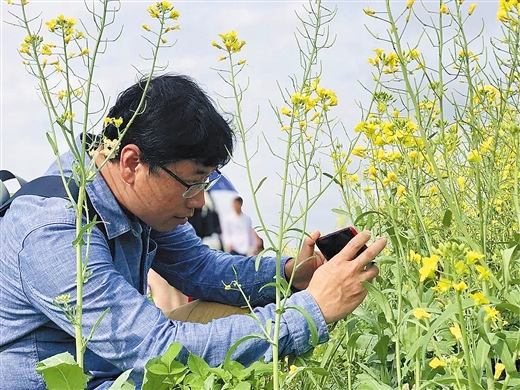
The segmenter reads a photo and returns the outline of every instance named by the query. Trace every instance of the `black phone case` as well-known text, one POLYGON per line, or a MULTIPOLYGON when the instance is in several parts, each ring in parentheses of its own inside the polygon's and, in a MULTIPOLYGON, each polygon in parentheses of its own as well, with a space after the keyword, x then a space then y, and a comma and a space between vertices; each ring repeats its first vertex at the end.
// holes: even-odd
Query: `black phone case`
MULTIPOLYGON (((328 234, 319 238, 316 242, 316 244, 326 259, 329 260, 342 250, 345 246, 358 232, 352 227, 348 227, 338 231, 328 234)), ((359 256, 366 248, 367 248, 365 244, 358 252, 355 257, 359 256)))

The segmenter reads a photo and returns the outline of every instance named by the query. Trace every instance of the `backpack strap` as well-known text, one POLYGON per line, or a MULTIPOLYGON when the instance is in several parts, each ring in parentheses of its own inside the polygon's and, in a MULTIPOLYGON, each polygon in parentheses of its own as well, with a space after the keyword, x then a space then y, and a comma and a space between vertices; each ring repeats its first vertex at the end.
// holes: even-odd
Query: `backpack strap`
MULTIPOLYGON (((10 206, 13 200, 22 195, 35 195, 48 198, 52 197, 69 198, 61 176, 43 176, 28 182, 14 175, 8 171, 0 171, 0 180, 4 181, 13 178, 17 178, 22 187, 19 190, 4 202, 0 204, 0 217, 3 217, 10 206)), ((101 218, 93 206, 87 195, 87 206, 90 218, 97 216, 98 223, 97 226, 102 232, 106 238, 111 253, 113 258, 115 249, 113 240, 108 239, 106 228, 101 218)), ((72 196, 76 200, 78 199, 79 189, 74 180, 69 180, 69 178, 64 178, 68 182, 68 186, 72 196)), ((1 183, 4 188, 6 187, 1 183)))
POLYGON ((22 187, 27 182, 23 179, 13 174, 9 171, 5 170, 0 170, 0 205, 2 205, 7 201, 9 200, 11 196, 7 188, 4 183, 4 182, 8 180, 15 179, 18 181, 20 187, 22 187))

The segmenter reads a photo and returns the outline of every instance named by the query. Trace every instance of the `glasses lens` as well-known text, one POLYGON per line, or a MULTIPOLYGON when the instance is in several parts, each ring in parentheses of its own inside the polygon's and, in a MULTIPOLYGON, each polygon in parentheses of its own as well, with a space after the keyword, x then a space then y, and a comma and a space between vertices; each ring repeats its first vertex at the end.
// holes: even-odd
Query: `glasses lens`
POLYGON ((200 192, 206 188, 206 183, 202 183, 200 184, 196 184, 191 186, 183 193, 183 197, 186 198, 190 198, 195 196, 200 192))
POLYGON ((212 179, 204 183, 200 183, 189 186, 185 192, 183 193, 183 197, 186 198, 190 198, 195 196, 200 192, 203 190, 207 191, 212 188, 214 184, 218 181, 222 174, 218 171, 216 171, 216 176, 213 174, 209 177, 214 176, 212 179))

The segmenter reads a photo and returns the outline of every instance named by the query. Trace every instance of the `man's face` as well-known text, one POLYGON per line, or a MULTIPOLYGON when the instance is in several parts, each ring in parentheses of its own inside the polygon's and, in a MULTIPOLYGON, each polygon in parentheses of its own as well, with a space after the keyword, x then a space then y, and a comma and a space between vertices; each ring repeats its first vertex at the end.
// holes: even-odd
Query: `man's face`
MULTIPOLYGON (((183 197, 186 187, 162 169, 158 169, 158 174, 149 174, 146 168, 136 173, 134 192, 135 197, 132 201, 132 212, 149 226, 158 231, 170 231, 187 222, 188 218, 192 216, 195 208, 200 208, 204 206, 204 190, 190 198, 183 197)), ((187 184, 201 183, 206 181, 209 175, 213 172, 214 168, 197 164, 189 159, 164 166, 187 184)))

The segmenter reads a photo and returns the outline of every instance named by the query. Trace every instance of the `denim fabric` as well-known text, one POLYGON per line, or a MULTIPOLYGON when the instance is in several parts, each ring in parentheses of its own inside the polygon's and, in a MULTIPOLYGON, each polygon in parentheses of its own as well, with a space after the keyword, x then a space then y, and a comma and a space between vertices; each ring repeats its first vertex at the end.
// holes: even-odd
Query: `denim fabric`
MULTIPOLYGON (((133 368, 132 379, 140 386, 145 362, 164 353, 172 342, 179 342, 184 346, 179 358, 185 362, 189 351, 202 357, 213 367, 221 363, 231 345, 243 336, 261 333, 257 323, 249 316, 237 315, 203 324, 169 321, 146 296, 146 272, 152 267, 172 284, 186 294, 195 298, 237 305, 244 303, 240 293, 223 289, 225 284, 235 280, 235 269, 238 279, 263 323, 274 318, 273 288, 260 289, 264 284, 272 281, 275 270, 274 258, 264 258, 259 272, 255 272, 255 258, 231 255, 213 250, 203 244, 188 223, 166 234, 154 231, 138 220, 125 214, 99 174, 94 181, 88 184, 87 191, 93 205, 106 224, 107 235, 114 243, 114 259, 103 232, 95 228, 90 239, 90 254, 87 268, 92 273, 83 290, 83 335, 87 336, 106 308, 110 310, 94 333, 85 356, 85 366, 92 378, 88 388, 107 388, 117 375, 128 368, 133 368)), ((43 379, 34 369, 40 360, 65 351, 75 354, 74 329, 53 301, 58 295, 71 294, 70 305, 76 304, 76 256, 71 244, 75 237, 75 214, 66 199, 23 196, 14 201, 10 209, 0 223, 0 389, 45 389, 43 379)), ((280 336, 281 354, 302 354, 310 349, 310 328, 304 316, 296 310, 288 309, 282 316, 280 336)), ((317 305, 309 293, 302 291, 293 294, 288 301, 289 305, 301 306, 311 315, 318 329, 320 343, 328 339, 326 324, 317 305)), ((262 357, 272 359, 270 344, 254 338, 240 345, 232 357, 246 365, 262 357)), ((68 152, 61 159, 68 175, 74 158, 68 152)), ((58 175, 59 171, 55 163, 46 174, 58 175)))

